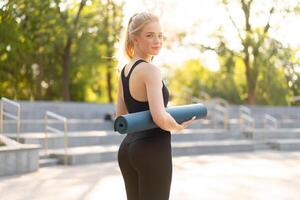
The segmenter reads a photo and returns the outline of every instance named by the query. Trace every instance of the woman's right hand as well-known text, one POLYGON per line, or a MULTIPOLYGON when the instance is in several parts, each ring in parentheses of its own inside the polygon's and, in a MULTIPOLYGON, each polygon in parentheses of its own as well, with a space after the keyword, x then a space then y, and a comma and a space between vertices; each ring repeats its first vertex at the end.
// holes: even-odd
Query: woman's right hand
POLYGON ((180 124, 179 125, 177 131, 181 131, 191 124, 196 118, 196 116, 193 117, 189 120, 185 121, 180 124))

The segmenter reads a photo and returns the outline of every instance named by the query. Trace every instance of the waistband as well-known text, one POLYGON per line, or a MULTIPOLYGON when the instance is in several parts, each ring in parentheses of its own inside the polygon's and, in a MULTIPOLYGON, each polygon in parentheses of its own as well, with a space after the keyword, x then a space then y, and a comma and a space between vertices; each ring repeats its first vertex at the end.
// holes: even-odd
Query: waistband
POLYGON ((125 138, 126 142, 129 143, 136 142, 134 141, 140 140, 146 138, 153 137, 157 137, 162 138, 171 139, 171 133, 168 131, 163 130, 159 128, 154 128, 156 129, 152 129, 144 131, 133 133, 127 134, 127 136, 125 138))

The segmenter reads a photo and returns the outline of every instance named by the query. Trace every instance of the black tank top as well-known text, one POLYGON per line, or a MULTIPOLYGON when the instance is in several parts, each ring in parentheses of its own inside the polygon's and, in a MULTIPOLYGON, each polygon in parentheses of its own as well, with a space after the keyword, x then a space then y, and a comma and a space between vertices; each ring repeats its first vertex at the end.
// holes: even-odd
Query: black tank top
MULTIPOLYGON (((126 78, 125 73, 125 68, 124 66, 121 72, 121 77, 123 89, 123 94, 124 100, 128 113, 132 113, 149 110, 149 106, 148 101, 143 102, 137 100, 132 97, 129 88, 129 80, 133 70, 142 62, 147 62, 143 60, 137 60, 132 66, 126 78)), ((131 141, 134 141, 138 139, 159 135, 166 135, 171 133, 169 132, 159 128, 156 128, 144 131, 143 131, 136 133, 131 133, 126 136, 131 138, 131 141)), ((163 86, 162 91, 164 103, 164 107, 168 107, 167 106, 169 99, 169 92, 163 81, 162 80, 163 86)))

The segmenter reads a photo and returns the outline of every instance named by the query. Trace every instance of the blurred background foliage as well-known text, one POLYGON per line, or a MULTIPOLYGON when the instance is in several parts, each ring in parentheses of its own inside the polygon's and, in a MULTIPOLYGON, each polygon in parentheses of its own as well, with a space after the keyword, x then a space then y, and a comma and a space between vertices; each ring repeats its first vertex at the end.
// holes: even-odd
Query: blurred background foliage
MULTIPOLYGON (((17 100, 51 100, 101 102, 106 103, 115 102, 118 76, 118 64, 116 54, 123 27, 124 14, 123 9, 125 2, 109 0, 87 0, 75 1, 53 0, 3 0, 0 5, 0 95, 17 100)), ((264 14, 270 17, 263 26, 259 27, 251 25, 251 16, 260 14, 253 10, 254 0, 218 0, 219 4, 227 11, 227 16, 236 32, 240 47, 234 50, 224 36, 224 27, 220 27, 211 37, 216 41, 214 46, 205 45, 195 42, 184 44, 197 48, 200 53, 211 52, 216 54, 221 69, 215 71, 211 70, 199 59, 188 59, 179 66, 172 67, 165 63, 164 67, 168 72, 166 78, 167 83, 172 95, 172 100, 177 104, 181 104, 218 97, 222 98, 233 104, 296 105, 293 99, 300 95, 300 47, 293 48, 282 43, 274 38, 270 32, 277 25, 270 23, 273 16, 285 17, 289 15, 299 15, 299 2, 293 6, 277 6, 276 1, 272 1, 264 14), (230 8, 231 4, 238 5, 243 17, 243 26, 237 25, 230 8)), ((172 49, 172 44, 181 45, 189 33, 185 32, 177 32, 175 37, 166 41, 165 48, 172 49)))

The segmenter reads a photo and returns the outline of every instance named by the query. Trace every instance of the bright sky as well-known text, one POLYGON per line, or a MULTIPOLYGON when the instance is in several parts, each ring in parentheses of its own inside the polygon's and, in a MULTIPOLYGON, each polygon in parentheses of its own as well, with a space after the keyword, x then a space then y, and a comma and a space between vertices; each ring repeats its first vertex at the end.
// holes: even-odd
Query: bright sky
MULTIPOLYGON (((187 36, 183 42, 183 45, 176 45, 176 41, 174 41, 174 48, 170 49, 163 48, 159 56, 155 58, 156 64, 163 65, 164 63, 171 64, 178 66, 185 60, 191 58, 199 59, 212 70, 218 70, 219 66, 216 54, 210 51, 203 53, 196 49, 189 46, 190 43, 199 43, 210 46, 214 46, 215 42, 211 36, 220 25, 223 25, 224 29, 223 35, 229 42, 232 49, 241 49, 237 36, 237 32, 232 25, 224 8, 217 3, 217 0, 155 0, 126 0, 124 8, 124 26, 126 26, 129 19, 134 13, 145 11, 151 11, 160 16, 167 40, 172 38, 174 33, 182 31, 186 32, 187 36)), ((288 18, 284 18, 280 15, 272 17, 271 25, 276 25, 278 30, 271 29, 270 34, 285 44, 295 48, 300 48, 300 28, 298 28, 300 23, 300 18, 295 16, 288 18)), ((258 13, 266 13, 270 8, 270 3, 273 0, 265 0, 263 1, 254 1, 253 8, 257 12, 251 20, 252 24, 256 26, 264 26, 269 17, 258 13)), ((229 8, 235 21, 238 26, 242 27, 243 23, 243 15, 238 4, 232 4, 229 8)), ((283 0, 278 2, 293 5, 297 1, 291 0, 283 0)))

